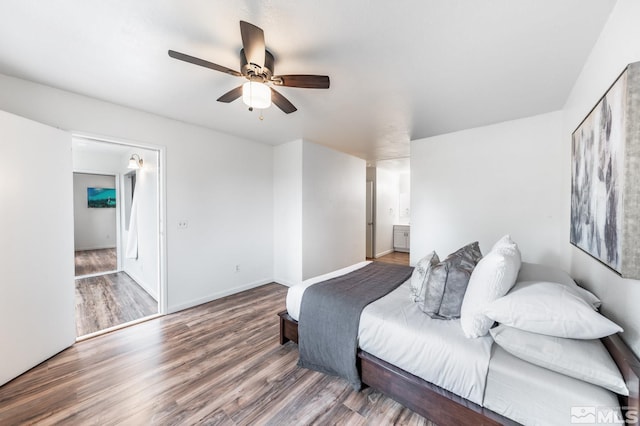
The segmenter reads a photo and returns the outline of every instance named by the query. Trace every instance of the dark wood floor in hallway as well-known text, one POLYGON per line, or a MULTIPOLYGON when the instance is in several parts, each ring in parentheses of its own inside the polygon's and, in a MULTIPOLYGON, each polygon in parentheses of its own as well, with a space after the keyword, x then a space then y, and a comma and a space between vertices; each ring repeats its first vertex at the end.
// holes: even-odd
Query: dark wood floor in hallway
POLYGON ((292 341, 281 347, 278 342, 279 325, 276 313, 284 309, 287 288, 277 284, 270 284, 78 343, 0 388, 0 424, 131 425, 205 424, 212 425, 305 425, 309 424, 388 425, 394 424, 429 425, 427 421, 394 401, 370 389, 355 392, 344 380, 297 367, 298 348, 292 341))
POLYGON ((76 315, 76 336, 82 336, 152 315, 158 313, 158 304, 152 297, 124 272, 85 278, 77 279, 75 283, 76 315))

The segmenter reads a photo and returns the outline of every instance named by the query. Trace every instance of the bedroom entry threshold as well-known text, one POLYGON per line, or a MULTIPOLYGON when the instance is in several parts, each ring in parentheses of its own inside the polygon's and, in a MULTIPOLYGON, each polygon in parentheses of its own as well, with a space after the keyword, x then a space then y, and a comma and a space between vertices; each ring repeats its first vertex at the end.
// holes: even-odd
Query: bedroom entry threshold
POLYGON ((131 327, 151 320, 164 316, 160 313, 156 313, 151 315, 134 320, 124 323, 120 324, 104 329, 80 336, 76 337, 76 343, 91 339, 96 337, 110 333, 126 328, 131 327))

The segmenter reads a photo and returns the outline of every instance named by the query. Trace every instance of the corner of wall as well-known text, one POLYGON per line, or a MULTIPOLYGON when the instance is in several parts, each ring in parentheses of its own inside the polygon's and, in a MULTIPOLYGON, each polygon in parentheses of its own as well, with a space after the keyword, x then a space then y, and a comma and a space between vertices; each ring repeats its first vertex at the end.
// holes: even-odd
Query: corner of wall
MULTIPOLYGON (((640 45, 636 42, 640 37, 640 28, 637 24, 637 16, 640 16, 640 2, 633 0, 618 0, 573 87, 568 97, 563 110, 562 140, 566 164, 570 164, 571 134, 628 64, 640 60, 640 45)), ((622 278, 595 259, 569 244, 570 196, 570 172, 566 171, 563 182, 565 204, 563 218, 566 224, 563 252, 567 254, 569 272, 585 287, 596 294, 603 302, 602 310, 605 314, 624 328, 621 338, 629 345, 636 355, 640 357, 640 312, 631 301, 640 299, 640 281, 622 278)))
POLYGON ((287 285, 302 282, 302 157, 303 141, 301 139, 274 146, 273 165, 274 172, 273 179, 273 195, 274 199, 273 206, 274 211, 273 220, 273 241, 274 249, 273 274, 275 281, 287 285))

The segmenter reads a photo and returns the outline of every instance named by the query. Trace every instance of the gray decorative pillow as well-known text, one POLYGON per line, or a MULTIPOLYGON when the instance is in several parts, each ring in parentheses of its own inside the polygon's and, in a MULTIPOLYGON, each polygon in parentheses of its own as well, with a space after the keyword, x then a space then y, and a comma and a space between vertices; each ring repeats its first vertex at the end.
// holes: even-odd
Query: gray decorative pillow
POLYGON ((439 263, 440 260, 435 250, 419 260, 415 267, 411 277, 410 288, 410 297, 413 302, 422 303, 424 300, 426 289, 426 284, 431 268, 439 263))
POLYGON ((419 305, 422 311, 433 318, 442 319, 452 319, 459 318, 461 307, 466 289, 472 272, 478 262, 482 257, 478 242, 474 242, 463 247, 451 254, 443 261, 436 265, 432 266, 427 279, 425 297, 423 302, 419 305))

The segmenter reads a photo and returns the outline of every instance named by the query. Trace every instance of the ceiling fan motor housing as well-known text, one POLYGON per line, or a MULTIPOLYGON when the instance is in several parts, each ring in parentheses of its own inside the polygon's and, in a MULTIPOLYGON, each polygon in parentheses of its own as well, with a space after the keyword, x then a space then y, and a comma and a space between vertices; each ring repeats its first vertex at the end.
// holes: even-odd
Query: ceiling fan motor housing
POLYGON ((254 82, 255 80, 265 82, 270 81, 274 72, 274 57, 269 51, 265 50, 265 62, 263 67, 261 68, 257 65, 248 63, 245 54, 244 49, 241 49, 240 54, 240 69, 242 74, 254 82))

